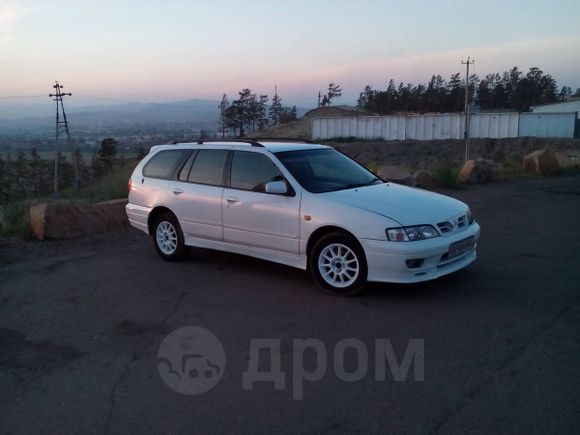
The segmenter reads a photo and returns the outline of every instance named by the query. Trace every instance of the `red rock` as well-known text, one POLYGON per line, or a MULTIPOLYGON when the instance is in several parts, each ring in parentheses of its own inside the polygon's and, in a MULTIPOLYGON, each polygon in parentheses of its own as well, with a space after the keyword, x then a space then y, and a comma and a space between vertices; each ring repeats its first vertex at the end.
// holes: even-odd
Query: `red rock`
POLYGON ((523 160, 523 168, 526 173, 540 175, 548 175, 556 172, 559 168, 559 162, 551 151, 544 149, 537 150, 525 156, 523 160))
POLYGON ((129 227, 125 210, 126 200, 118 200, 109 202, 96 204, 52 203, 39 204, 30 208, 30 223, 33 234, 39 239, 52 238, 52 239, 81 237, 129 227))

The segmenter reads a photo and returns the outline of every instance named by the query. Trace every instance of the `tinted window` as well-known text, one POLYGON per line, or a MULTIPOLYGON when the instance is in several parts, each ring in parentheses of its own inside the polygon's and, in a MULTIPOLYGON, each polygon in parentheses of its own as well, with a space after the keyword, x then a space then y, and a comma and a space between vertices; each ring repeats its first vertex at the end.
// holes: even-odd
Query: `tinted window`
POLYGON ((284 165, 302 186, 309 191, 315 193, 366 186, 380 182, 370 171, 338 151, 331 149, 316 149, 312 150, 293 151, 276 153, 276 155, 284 165))
POLYGON ((145 177, 169 179, 174 171, 185 156, 191 150, 168 150, 164 151, 161 151, 155 154, 145 165, 142 172, 145 177))
POLYGON ((280 171, 268 157, 260 154, 249 152, 235 152, 233 156, 231 170, 231 188, 264 192, 266 183, 272 181, 279 181, 284 179, 280 171))
POLYGON ((227 154, 227 150, 200 150, 194 160, 189 176, 188 181, 196 183, 214 185, 222 185, 223 170, 227 154))
POLYGON ((180 171, 178 175, 178 180, 181 181, 187 181, 188 179, 191 168, 197 154, 197 153, 198 152, 194 151, 180 171))

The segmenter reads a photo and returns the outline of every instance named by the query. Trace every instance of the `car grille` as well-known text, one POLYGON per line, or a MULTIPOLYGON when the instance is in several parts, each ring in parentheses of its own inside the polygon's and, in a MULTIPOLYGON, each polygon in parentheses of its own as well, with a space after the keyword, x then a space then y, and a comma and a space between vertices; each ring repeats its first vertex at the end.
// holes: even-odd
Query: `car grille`
POLYGON ((457 217, 452 218, 448 221, 437 223, 437 226, 441 234, 445 235, 450 234, 465 228, 468 226, 468 220, 466 215, 463 214, 457 217))

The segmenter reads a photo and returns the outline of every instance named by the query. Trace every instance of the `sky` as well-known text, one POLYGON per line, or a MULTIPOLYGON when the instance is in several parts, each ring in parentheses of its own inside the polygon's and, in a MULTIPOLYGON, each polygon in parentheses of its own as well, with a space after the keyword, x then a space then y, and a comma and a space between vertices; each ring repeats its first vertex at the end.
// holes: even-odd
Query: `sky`
POLYGON ((22 104, 43 100, 56 79, 64 85, 77 103, 98 102, 105 103, 185 100, 195 98, 219 100, 224 92, 232 98, 243 88, 272 96, 276 85, 284 103, 308 107, 316 105, 318 91, 324 91, 331 81, 343 87, 343 95, 335 104, 354 104, 365 84, 383 90, 391 77, 397 82, 427 82, 432 74, 466 73, 461 62, 469 56, 476 61, 471 70, 480 76, 506 70, 516 65, 525 72, 533 65, 552 75, 560 86, 580 87, 580 9, 578 0, 472 1, 358 0, 211 0, 0 0, 0 104, 22 104))

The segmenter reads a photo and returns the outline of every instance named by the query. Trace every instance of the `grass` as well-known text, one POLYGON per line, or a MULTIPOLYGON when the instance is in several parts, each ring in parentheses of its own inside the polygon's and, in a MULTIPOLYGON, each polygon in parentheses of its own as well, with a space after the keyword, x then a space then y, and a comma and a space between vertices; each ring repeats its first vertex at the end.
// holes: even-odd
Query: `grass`
POLYGON ((5 236, 14 236, 24 238, 29 238, 31 235, 28 212, 30 205, 25 201, 18 201, 18 202, 0 205, 0 235, 5 236))
POLYGON ((455 189, 459 188, 458 176, 460 169, 457 165, 450 161, 444 160, 435 163, 432 169, 433 180, 436 186, 439 187, 451 188, 455 189))
POLYGON ((62 190, 60 194, 60 198, 66 200, 76 200, 90 202, 101 202, 115 199, 126 198, 128 193, 128 181, 137 163, 138 162, 131 162, 120 168, 114 172, 96 179, 86 186, 82 186, 78 189, 71 187, 62 190))
POLYGON ((498 169, 499 175, 501 177, 505 177, 509 178, 514 177, 519 177, 525 175, 524 169, 523 168, 522 161, 518 159, 508 159, 501 163, 498 169))
POLYGON ((128 191, 128 180, 137 162, 132 161, 112 173, 96 179, 89 184, 78 189, 70 187, 62 190, 57 201, 51 196, 29 200, 25 200, 15 201, 0 205, 0 236, 12 236, 24 238, 28 238, 32 236, 29 221, 29 212, 30 206, 38 203, 59 201, 60 202, 86 202, 90 203, 101 202, 116 199, 126 198, 128 191))

